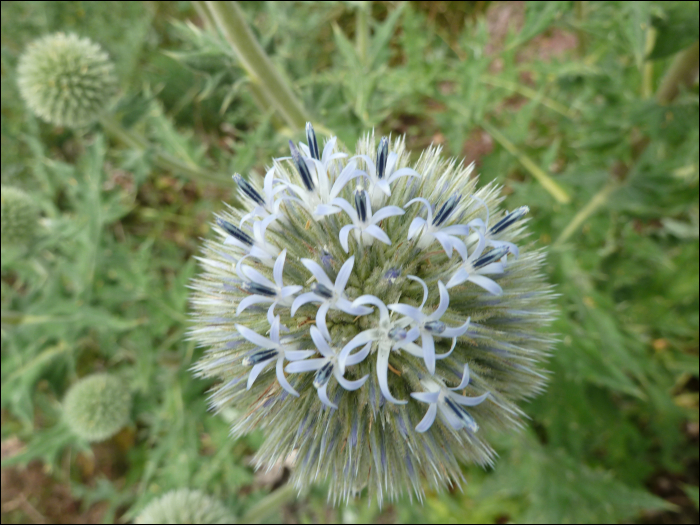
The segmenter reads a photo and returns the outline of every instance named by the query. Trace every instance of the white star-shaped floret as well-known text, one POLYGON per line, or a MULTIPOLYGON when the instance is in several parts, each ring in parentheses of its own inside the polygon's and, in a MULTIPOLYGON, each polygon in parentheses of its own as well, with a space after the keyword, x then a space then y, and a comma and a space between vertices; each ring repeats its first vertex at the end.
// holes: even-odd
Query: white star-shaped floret
POLYGON ((486 242, 482 232, 479 232, 479 241, 473 252, 467 257, 467 247, 455 247, 462 258, 459 268, 448 281, 446 286, 448 289, 459 285, 467 281, 474 283, 494 295, 500 295, 504 292, 499 284, 484 275, 499 274, 505 273, 503 263, 499 261, 508 253, 509 247, 505 245, 497 247, 482 255, 486 242))
POLYGON ((352 271, 355 256, 351 256, 343 265, 337 275, 335 283, 331 281, 321 266, 309 259, 301 259, 302 264, 310 271, 317 281, 312 287, 312 291, 301 294, 294 301, 291 308, 291 315, 294 316, 298 308, 310 302, 320 302, 316 317, 316 324, 326 338, 331 339, 326 324, 326 313, 332 308, 340 310, 351 315, 366 315, 372 312, 370 308, 353 305, 346 297, 344 291, 352 271))
POLYGON ((428 247, 436 240, 441 244, 448 258, 452 257, 453 249, 464 246, 464 242, 457 237, 458 235, 465 236, 469 233, 470 226, 466 225, 444 225, 459 203, 461 197, 453 195, 440 209, 433 217, 432 206, 429 201, 421 197, 415 198, 406 203, 405 208, 417 202, 423 204, 427 211, 427 220, 420 217, 414 218, 409 227, 408 236, 409 241, 420 233, 420 239, 418 243, 419 248, 424 249, 428 247))
POLYGON ((235 327, 243 338, 262 349, 244 358, 243 365, 247 366, 254 365, 248 377, 247 389, 251 388, 259 374, 271 363, 276 360, 276 375, 281 386, 289 393, 297 397, 300 396, 289 383, 284 374, 284 360, 293 361, 304 359, 314 354, 314 350, 291 350, 290 345, 280 341, 280 317, 276 316, 271 326, 269 339, 242 325, 236 323, 235 327))
POLYGON ((374 238, 390 246, 391 241, 387 234, 378 226, 379 222, 389 217, 402 215, 406 212, 398 206, 386 206, 373 214, 368 192, 359 189, 354 192, 355 207, 344 199, 338 197, 332 201, 332 205, 342 208, 352 220, 352 224, 346 225, 341 228, 339 235, 339 240, 345 252, 349 252, 348 236, 350 232, 354 230, 357 242, 362 245, 371 245, 374 238))
POLYGON ((239 315, 251 305, 263 303, 272 303, 267 314, 268 321, 272 326, 274 318, 274 309, 276 305, 291 306, 293 296, 304 288, 298 285, 284 286, 283 279, 283 272, 286 255, 286 248, 276 259, 273 270, 274 283, 253 268, 241 264, 245 258, 240 259, 236 267, 237 272, 241 279, 248 281, 243 286, 251 295, 242 300, 238 305, 236 315, 239 315))
POLYGON ((435 359, 449 356, 456 344, 456 338, 462 336, 468 329, 470 321, 469 317, 461 327, 448 327, 440 319, 448 309, 450 300, 448 290, 442 282, 438 281, 440 300, 438 308, 430 315, 423 314, 422 310, 428 298, 428 289, 426 283, 420 278, 413 276, 406 277, 420 283, 424 289, 423 300, 419 308, 413 307, 406 304, 392 304, 387 307, 393 311, 401 314, 411 319, 410 324, 419 330, 422 342, 423 357, 427 368, 431 375, 435 373, 435 359), (452 347, 448 353, 436 357, 434 337, 453 337, 452 347))
POLYGON ((313 325, 310 330, 311 336, 318 350, 324 357, 297 361, 286 366, 287 373, 299 373, 313 371, 317 371, 314 380, 314 386, 322 403, 329 407, 337 409, 337 405, 331 402, 328 397, 327 388, 332 374, 345 390, 352 391, 359 389, 365 383, 370 375, 366 375, 358 380, 351 381, 344 378, 345 366, 351 366, 362 362, 370 350, 370 344, 365 345, 363 349, 346 360, 342 367, 339 363, 339 354, 334 347, 329 346, 330 338, 327 338, 313 325))
POLYGON ((245 215, 241 220, 239 226, 250 220, 257 218, 264 218, 270 215, 278 214, 282 198, 276 198, 279 193, 286 190, 286 186, 283 184, 274 185, 275 182, 284 182, 279 180, 274 179, 275 169, 274 167, 267 171, 264 181, 263 194, 261 194, 248 182, 238 174, 234 175, 234 179, 237 183, 241 194, 246 198, 255 203, 253 210, 245 215))
POLYGON ((511 212, 506 212, 504 216, 494 226, 489 226, 490 214, 487 204, 481 199, 475 196, 471 197, 486 209, 486 216, 485 220, 478 218, 470 221, 469 225, 476 230, 467 240, 467 244, 472 244, 477 243, 479 234, 484 237, 487 246, 496 248, 507 247, 509 253, 518 259, 519 253, 519 249, 514 243, 497 239, 494 237, 512 226, 526 215, 529 211, 529 207, 523 206, 515 209, 511 212))
POLYGON ((430 404, 426 414, 416 427, 416 431, 423 433, 431 427, 436 417, 438 410, 453 429, 458 430, 465 428, 472 432, 478 431, 478 425, 474 419, 463 407, 479 405, 489 397, 489 392, 477 397, 469 397, 461 395, 456 392, 465 388, 470 380, 468 364, 465 364, 462 380, 456 388, 447 388, 439 378, 425 378, 420 381, 426 391, 419 393, 411 393, 412 397, 419 401, 430 404))
POLYGON ((265 234, 268 227, 271 223, 279 218, 279 214, 271 215, 260 221, 256 221, 253 225, 253 235, 223 219, 217 218, 217 224, 227 236, 224 243, 233 245, 240 249, 246 254, 261 260, 268 265, 272 265, 272 259, 277 258, 280 252, 280 248, 265 240, 265 234))

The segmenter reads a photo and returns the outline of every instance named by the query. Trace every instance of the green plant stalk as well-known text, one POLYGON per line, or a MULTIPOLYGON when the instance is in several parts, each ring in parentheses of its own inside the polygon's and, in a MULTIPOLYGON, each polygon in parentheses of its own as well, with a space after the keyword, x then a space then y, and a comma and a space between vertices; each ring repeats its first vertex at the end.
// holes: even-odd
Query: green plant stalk
POLYGON ((294 129, 303 128, 309 119, 303 107, 255 38, 245 20, 243 13, 236 2, 212 1, 207 1, 206 5, 217 26, 236 53, 242 65, 254 83, 258 85, 265 94, 265 98, 283 118, 288 125, 294 129))
POLYGON ((244 514, 240 521, 242 523, 258 523, 268 518, 280 509, 286 503, 296 497, 296 488, 291 484, 288 483, 267 495, 244 514))
POLYGON ((363 66, 367 65, 369 41, 369 11, 371 4, 368 2, 360 2, 356 11, 356 44, 358 55, 363 66))
POLYGON ((699 42, 697 41, 689 47, 677 53, 662 80, 656 95, 656 98, 659 104, 665 105, 671 102, 679 93, 681 85, 688 86, 693 83, 698 73, 699 49, 699 42))
MULTIPOLYGON (((653 61, 647 59, 643 65, 642 76, 642 98, 647 99, 653 95, 653 85, 654 63, 653 61)), ((645 52, 645 56, 648 56, 651 52, 653 50, 656 38, 656 32, 653 27, 649 27, 646 33, 645 52)))
POLYGON ((579 56, 583 57, 586 53, 588 41, 588 36, 582 27, 582 23, 586 20, 588 11, 587 6, 587 2, 582 0, 574 2, 575 13, 577 22, 576 34, 577 36, 577 49, 579 56))
POLYGON ((576 117, 576 112, 572 110, 563 104, 545 96, 532 88, 489 75, 482 75, 479 80, 485 84, 506 89, 519 94, 536 101, 543 105, 567 118, 572 119, 576 117))
MULTIPOLYGON (((153 159, 155 164, 161 169, 178 173, 194 180, 228 186, 229 180, 211 171, 196 166, 190 165, 165 152, 156 151, 153 159)), ((149 141, 144 137, 135 131, 125 129, 113 116, 104 116, 100 120, 103 130, 114 139, 130 147, 137 149, 145 150, 150 147, 149 141)))
POLYGON ((569 203, 571 199, 567 192, 542 169, 533 162, 528 156, 523 153, 491 124, 485 119, 481 124, 488 133, 510 153, 517 158, 520 162, 542 186, 543 188, 559 202, 563 204, 569 203))
POLYGON ((620 184, 616 182, 610 182, 597 193, 593 197, 574 217, 562 232, 553 244, 553 248, 558 248, 570 238, 572 234, 576 232, 583 223, 589 218, 601 207, 608 202, 609 198, 615 190, 619 188, 620 184))

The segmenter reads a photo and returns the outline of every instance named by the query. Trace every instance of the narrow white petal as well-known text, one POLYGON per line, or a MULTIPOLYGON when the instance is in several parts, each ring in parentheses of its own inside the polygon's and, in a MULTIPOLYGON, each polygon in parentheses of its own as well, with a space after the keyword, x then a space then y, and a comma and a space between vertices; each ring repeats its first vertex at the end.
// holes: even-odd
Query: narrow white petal
POLYGON ((439 400, 440 391, 436 391, 434 392, 417 392, 411 393, 411 397, 412 397, 421 402, 435 404, 439 400))
POLYGON ((315 359, 310 359, 295 361, 288 364, 285 368, 286 373, 301 373, 315 371, 319 369, 329 361, 325 358, 313 358, 315 359))
POLYGON ((356 169, 354 160, 345 167, 333 185, 330 194, 330 199, 335 199, 346 185, 350 181, 365 174, 364 172, 356 169))
POLYGON ((379 227, 375 225, 371 225, 364 228, 363 232, 368 234, 380 241, 388 245, 391 245, 391 241, 387 234, 379 227))
POLYGON ((412 319, 417 322, 422 322, 426 316, 418 309, 414 307, 400 303, 388 305, 388 308, 393 311, 411 318, 412 319))
POLYGON ((355 306, 348 300, 344 298, 339 298, 336 302, 334 307, 348 314, 357 316, 360 315, 367 315, 371 314, 373 310, 371 308, 362 306, 355 306))
POLYGON ((438 285, 440 298, 440 302, 438 307, 434 313, 430 315, 430 320, 439 320, 442 316, 447 311, 450 302, 449 293, 446 288, 442 281, 438 281, 438 285))
POLYGON ((417 282, 422 285, 423 291, 423 299, 420 307, 419 310, 423 310, 422 309, 426 302, 429 295, 429 293, 427 285, 424 280, 416 276, 409 275, 407 278, 413 281, 417 282))
POLYGON ((388 380, 388 372, 389 358, 390 350, 381 350, 378 352, 377 363, 377 376, 380 389, 384 397, 389 401, 395 404, 406 404, 408 401, 395 399, 389 391, 388 380))
POLYGON ((291 385, 286 378, 284 374, 284 362, 282 358, 278 358, 276 365, 276 373, 278 381, 282 387, 282 388, 295 397, 299 397, 298 393, 291 385))
POLYGON ((352 391, 356 390, 362 387, 366 381, 370 375, 366 375, 360 379, 356 380, 348 380, 343 377, 335 368, 334 370, 334 374, 338 382, 345 390, 352 391))
POLYGON ((321 157, 323 164, 327 164, 330 159, 330 157, 333 153, 334 148, 335 150, 335 145, 337 141, 337 137, 333 136, 326 143, 323 150, 321 157))
POLYGON ((346 200, 342 198, 334 198, 330 204, 341 208, 348 214, 352 221, 354 225, 359 225, 361 222, 357 213, 354 207, 346 200))
POLYGON ((501 274, 505 272, 504 268, 503 263, 499 262, 495 262, 486 265, 478 269, 478 273, 482 275, 486 275, 501 274))
POLYGON ((247 390, 251 390, 250 389, 259 375, 263 370, 271 361, 271 359, 266 361, 259 363, 253 366, 249 374, 247 385, 247 390))
POLYGON ((433 336, 424 332, 421 337, 422 337, 423 358, 427 369, 430 374, 434 376, 435 370, 435 349, 433 336))
POLYGON ((310 302, 322 302, 323 299, 312 292, 307 292, 295 298, 295 299, 291 307, 291 316, 294 316, 299 307, 310 302))
POLYGON ((277 347, 277 343, 274 342, 269 339, 262 336, 247 327, 237 324, 235 326, 239 333, 246 339, 250 342, 254 344, 263 348, 269 349, 273 349, 277 347))
POLYGON ((285 358, 289 361, 295 361, 307 358, 317 353, 316 351, 312 350, 285 350, 284 354, 285 358))
POLYGON ((415 428, 417 432, 422 433, 427 431, 432 425, 436 417, 437 411, 437 404, 433 403, 428 407, 427 412, 423 418, 415 428))
POLYGON ((286 256, 286 249, 284 249, 277 258, 274 265, 273 272, 273 276, 278 288, 283 288, 283 270, 285 262, 286 256))
POLYGON ((329 205, 321 204, 316 207, 313 213, 317 216, 326 216, 339 213, 342 210, 338 207, 333 206, 329 205))
POLYGON ((433 232, 433 237, 438 240, 446 254, 448 258, 452 258, 453 246, 453 237, 442 232, 433 232))
POLYGON ((327 383, 317 390, 318 395, 322 403, 330 408, 337 409, 338 407, 330 401, 328 397, 327 392, 328 383, 327 383))
POLYGON ((436 359, 444 359, 450 356, 454 349, 456 345, 457 339, 453 338, 452 344, 450 350, 447 352, 443 354, 436 354, 436 359))
POLYGON ((405 210, 409 205, 410 205, 416 202, 420 202, 426 207, 427 213, 427 223, 432 225, 432 204, 424 198, 419 197, 412 199, 403 206, 405 210))
POLYGON ((388 179, 388 182, 391 183, 397 179, 401 177, 409 176, 416 177, 420 177, 420 175, 414 170, 410 168, 401 168, 393 173, 388 179))
POLYGON ((363 361, 367 357, 369 353, 371 348, 372 343, 370 340, 363 348, 363 349, 356 353, 348 356, 345 362, 345 366, 352 366, 358 364, 363 361))
POLYGON ((385 206, 372 215, 371 223, 376 224, 382 220, 389 217, 401 215, 405 214, 405 211, 401 208, 397 206, 385 206))
POLYGON ((334 285, 335 290, 338 294, 342 294, 346 286, 353 269, 354 261, 354 256, 351 256, 342 266, 336 278, 335 287, 334 285))
POLYGON ((294 295, 303 289, 303 287, 299 285, 293 285, 291 286, 287 286, 283 287, 279 294, 279 299, 285 299, 290 297, 294 295))
POLYGON ((334 285, 321 266, 314 261, 309 259, 302 258, 301 261, 304 266, 309 270, 319 283, 325 286, 330 289, 333 289, 334 285))
POLYGON ((351 351, 364 344, 373 342, 378 337, 377 330, 372 329, 361 332, 361 333, 357 335, 344 346, 338 357, 338 362, 340 367, 344 372, 351 351))
POLYGON ((279 315, 278 317, 275 317, 272 324, 271 325, 270 335, 270 339, 277 344, 279 344, 280 319, 279 315))
POLYGON ((465 363, 463 371, 463 375, 460 384, 456 387, 449 389, 452 390, 460 390, 464 388, 469 384, 470 380, 470 372, 469 367, 467 363, 465 363))
POLYGON ((378 307, 380 311, 380 323, 389 317, 389 313, 387 307, 378 297, 371 295, 362 295, 353 301, 351 305, 356 306, 367 304, 371 304, 378 307))
POLYGON ((329 340, 331 339, 326 323, 326 317, 327 313, 330 308, 330 302, 326 302, 321 305, 317 311, 316 318, 316 324, 321 333, 325 338, 329 340))
POLYGON ((444 337, 451 337, 453 338, 461 336, 468 331, 469 326, 470 322, 470 318, 468 318, 464 324, 459 327, 453 327, 455 328, 450 327, 446 328, 444 332, 439 336, 444 337))
POLYGON ((451 278, 448 282, 446 286, 448 289, 459 285, 463 283, 468 279, 470 275, 468 271, 461 267, 451 278))
POLYGON ((349 224, 351 225, 346 225, 342 227, 339 234, 339 238, 341 245, 346 253, 349 253, 348 236, 351 230, 357 227, 353 224, 349 224))
POLYGON ((477 285, 494 295, 501 295, 503 292, 501 286, 491 279, 483 276, 471 274, 467 280, 472 282, 477 285))
POLYGON ((452 399, 458 403, 465 406, 476 406, 480 404, 486 400, 490 396, 490 392, 486 392, 486 393, 476 397, 469 397, 461 395, 454 393, 449 394, 452 399))
POLYGON ((425 219, 419 217, 415 217, 412 221, 409 227, 408 236, 408 240, 412 239, 425 224, 425 219))
POLYGON ((269 297, 260 295, 251 295, 241 300, 237 308, 236 315, 238 316, 245 310, 249 307, 255 304, 264 303, 273 303, 275 299, 273 297, 269 297))

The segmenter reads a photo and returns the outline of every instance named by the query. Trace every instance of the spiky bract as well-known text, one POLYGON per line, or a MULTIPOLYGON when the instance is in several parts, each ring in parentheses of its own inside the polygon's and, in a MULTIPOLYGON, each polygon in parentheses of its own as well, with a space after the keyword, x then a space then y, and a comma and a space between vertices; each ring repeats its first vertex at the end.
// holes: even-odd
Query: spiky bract
POLYGON ((3 245, 16 246, 26 246, 34 238, 38 226, 39 210, 32 197, 24 191, 14 187, 2 186, 0 190, 1 210, 1 236, 3 245))
POLYGON ((501 198, 493 183, 477 190, 471 167, 442 159, 439 148, 429 148, 410 169, 402 140, 376 142, 372 134, 359 141, 356 156, 349 157, 333 137, 321 154, 309 125, 306 144, 291 145, 292 159, 276 159, 261 186, 236 176, 247 210, 228 209, 217 218, 217 240, 205 241, 202 275, 195 280, 193 338, 209 349, 195 368, 200 376, 220 379, 211 396, 211 406, 218 410, 233 404, 242 414, 232 431, 236 436, 262 427, 268 435, 256 458, 258 466, 267 467, 294 454, 297 459, 291 479, 300 488, 320 479, 329 480, 331 500, 346 499, 368 485, 370 496, 394 498, 407 490, 422 498, 425 489, 459 484, 463 479, 460 463, 492 464, 494 453, 478 430, 503 431, 521 425, 522 412, 515 403, 540 391, 546 378, 539 365, 553 341, 541 330, 552 320, 552 292, 540 274, 544 253, 529 246, 515 246, 524 236, 525 206, 507 214, 497 211, 501 198))
POLYGON ((20 59, 18 69, 18 82, 20 93, 32 112, 47 122, 60 126, 77 127, 92 123, 107 109, 117 91, 118 85, 114 65, 104 50, 98 45, 87 38, 81 38, 74 34, 54 33, 32 42, 20 59))
POLYGON ((223 524, 236 523, 233 514, 219 501, 207 495, 200 491, 187 489, 178 489, 167 493, 148 504, 135 520, 135 524, 223 524))
POLYGON ((111 437, 127 424, 130 418, 131 404, 131 396, 127 388, 119 378, 105 373, 86 376, 73 385, 66 395, 63 403, 65 420, 76 435, 90 442, 97 442, 105 440, 111 437))

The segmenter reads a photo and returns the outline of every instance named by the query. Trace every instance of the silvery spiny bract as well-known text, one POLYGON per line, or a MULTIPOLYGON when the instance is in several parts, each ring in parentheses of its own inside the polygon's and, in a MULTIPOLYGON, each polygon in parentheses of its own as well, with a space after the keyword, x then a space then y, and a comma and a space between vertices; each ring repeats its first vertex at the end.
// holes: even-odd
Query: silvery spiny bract
POLYGON ((195 282, 193 338, 209 349, 195 368, 198 375, 221 380, 210 395, 212 408, 238 407, 241 415, 232 432, 237 436, 262 427, 268 435, 256 458, 258 467, 268 467, 291 456, 297 458, 291 479, 299 489, 319 479, 328 479, 332 500, 346 500, 367 486, 372 496, 394 498, 406 490, 422 498, 425 487, 439 488, 463 482, 460 462, 490 465, 495 454, 483 438, 484 431, 517 428, 523 415, 515 401, 539 393, 546 378, 539 365, 553 340, 541 331, 552 319, 551 290, 540 274, 543 252, 516 245, 522 238, 528 207, 499 212, 499 190, 493 183, 477 190, 472 168, 441 158, 440 148, 430 147, 411 168, 403 139, 376 141, 372 133, 360 140, 353 156, 333 137, 320 150, 313 128, 307 124, 307 144, 290 144, 291 156, 274 160, 261 185, 234 175, 245 209, 229 208, 216 219, 217 240, 206 241, 201 261, 204 272, 195 282))

